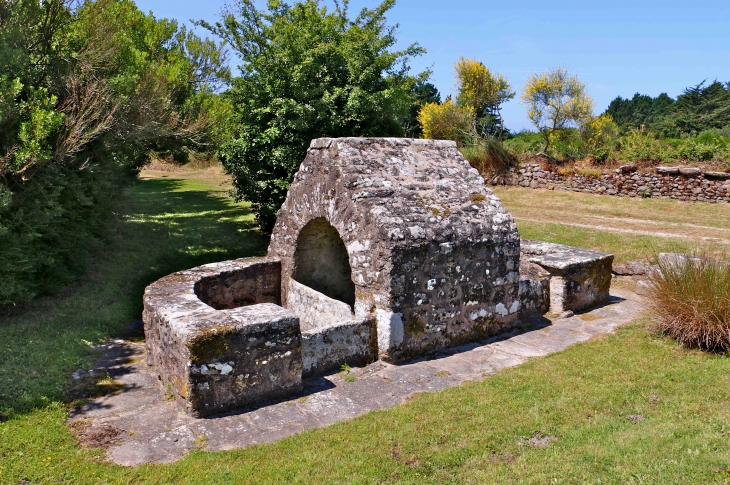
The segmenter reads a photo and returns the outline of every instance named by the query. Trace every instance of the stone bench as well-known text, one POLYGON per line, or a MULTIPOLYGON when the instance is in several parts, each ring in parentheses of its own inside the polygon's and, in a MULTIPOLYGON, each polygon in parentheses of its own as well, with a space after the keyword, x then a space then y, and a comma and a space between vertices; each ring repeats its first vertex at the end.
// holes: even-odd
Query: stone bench
POLYGON ((521 240, 521 264, 535 264, 550 274, 549 290, 550 300, 549 310, 554 313, 561 313, 568 310, 577 311, 609 302, 609 289, 611 284, 613 255, 596 251, 547 242, 527 240, 521 240))

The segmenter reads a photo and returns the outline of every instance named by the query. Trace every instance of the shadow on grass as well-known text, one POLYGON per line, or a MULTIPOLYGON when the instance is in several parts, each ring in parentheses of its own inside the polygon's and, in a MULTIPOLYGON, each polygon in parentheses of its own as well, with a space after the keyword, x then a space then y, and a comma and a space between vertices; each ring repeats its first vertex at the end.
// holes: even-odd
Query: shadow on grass
POLYGON ((193 181, 169 179, 136 180, 119 201, 108 244, 94 256, 84 278, 55 296, 40 298, 12 311, 0 314, 0 411, 5 414, 26 413, 54 401, 63 401, 72 373, 78 369, 89 369, 99 354, 92 346, 109 338, 121 335, 129 324, 141 318, 143 292, 145 287, 157 279, 172 272, 211 262, 265 254, 268 239, 257 231, 253 216, 248 207, 234 202, 218 189, 193 181))

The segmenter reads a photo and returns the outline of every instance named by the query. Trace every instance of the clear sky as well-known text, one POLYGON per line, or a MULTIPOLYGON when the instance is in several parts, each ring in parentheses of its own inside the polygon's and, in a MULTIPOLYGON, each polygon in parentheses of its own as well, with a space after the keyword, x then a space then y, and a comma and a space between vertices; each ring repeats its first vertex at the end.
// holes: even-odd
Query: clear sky
MULTIPOLYGON (((534 73, 561 66, 578 75, 595 101, 597 114, 603 111, 615 96, 631 97, 637 92, 654 96, 664 92, 675 98, 686 87, 707 80, 730 81, 730 1, 678 0, 549 1, 399 0, 387 16, 391 24, 399 24, 398 39, 401 47, 417 41, 428 52, 411 63, 415 73, 430 67, 433 71, 432 80, 444 97, 454 91, 453 64, 462 55, 482 61, 487 67, 506 76, 518 95, 502 109, 506 126, 514 131, 530 127, 525 108, 517 99, 527 77, 534 73)), ((153 12, 157 17, 175 18, 183 22, 191 18, 216 21, 224 2, 219 0, 200 1, 188 0, 137 0, 140 9, 153 12)), ((353 15, 362 7, 376 5, 375 1, 352 0, 350 8, 353 15)))

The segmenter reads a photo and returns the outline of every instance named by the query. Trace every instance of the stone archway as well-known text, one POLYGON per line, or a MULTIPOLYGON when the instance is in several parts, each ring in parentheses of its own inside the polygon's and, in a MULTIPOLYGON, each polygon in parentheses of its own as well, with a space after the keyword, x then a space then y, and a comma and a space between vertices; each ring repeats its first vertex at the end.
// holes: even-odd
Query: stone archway
POLYGON ((333 299, 346 303, 353 309, 355 301, 355 286, 352 280, 349 258, 346 248, 337 230, 325 218, 316 218, 307 223, 298 235, 294 259, 294 266, 293 279, 333 299))

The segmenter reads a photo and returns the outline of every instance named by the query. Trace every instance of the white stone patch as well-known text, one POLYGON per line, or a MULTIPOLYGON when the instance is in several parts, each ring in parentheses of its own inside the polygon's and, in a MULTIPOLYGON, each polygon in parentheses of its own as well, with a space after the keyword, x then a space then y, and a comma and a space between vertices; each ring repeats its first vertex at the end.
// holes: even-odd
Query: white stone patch
POLYGON ((366 240, 362 242, 355 240, 348 245, 347 248, 348 253, 351 253, 365 251, 370 249, 370 241, 366 240))
POLYGON ((404 334, 404 329, 401 313, 395 313, 379 308, 376 312, 377 327, 378 345, 380 350, 386 352, 390 349, 398 346, 403 342, 404 334))
POLYGON ((499 314, 503 316, 510 314, 510 312, 503 303, 499 302, 495 308, 495 311, 499 314))
POLYGON ((435 279, 429 279, 427 283, 427 289, 429 290, 433 290, 437 282, 437 280, 435 279))
POLYGON ((408 227, 408 229, 412 237, 420 239, 426 237, 426 233, 424 229, 419 226, 410 226, 412 227, 408 227))
POLYGON ((512 304, 509 309, 509 313, 512 314, 518 311, 519 310, 520 304, 519 300, 515 300, 512 304))

